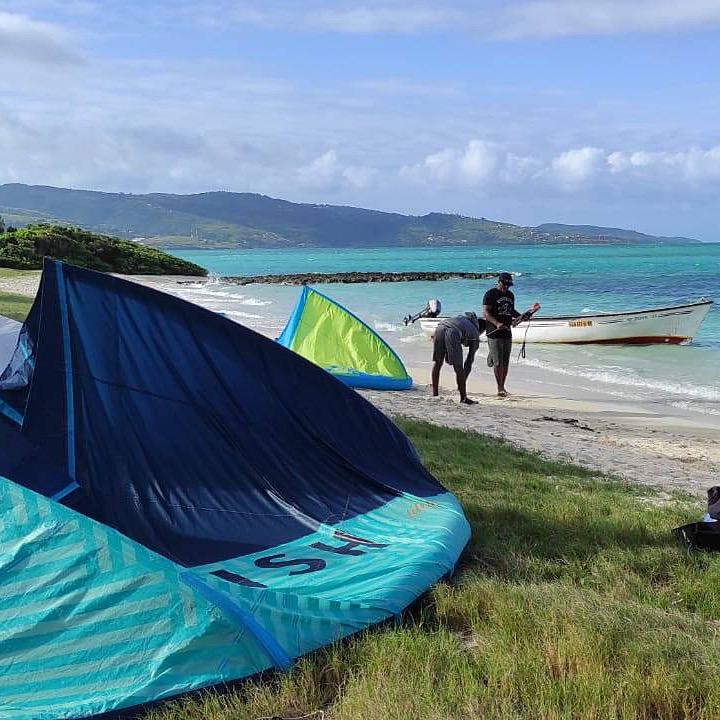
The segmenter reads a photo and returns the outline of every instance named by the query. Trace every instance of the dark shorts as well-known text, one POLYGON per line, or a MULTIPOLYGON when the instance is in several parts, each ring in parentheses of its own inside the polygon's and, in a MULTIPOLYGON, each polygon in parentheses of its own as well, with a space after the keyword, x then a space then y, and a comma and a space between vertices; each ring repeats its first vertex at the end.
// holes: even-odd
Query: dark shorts
POLYGON ((512 338, 504 338, 496 339, 488 338, 488 366, 505 366, 509 365, 512 346, 512 338))
POLYGON ((433 343, 433 354, 432 358, 435 363, 446 361, 449 364, 455 367, 463 365, 463 355, 460 330, 438 326, 434 334, 433 343))

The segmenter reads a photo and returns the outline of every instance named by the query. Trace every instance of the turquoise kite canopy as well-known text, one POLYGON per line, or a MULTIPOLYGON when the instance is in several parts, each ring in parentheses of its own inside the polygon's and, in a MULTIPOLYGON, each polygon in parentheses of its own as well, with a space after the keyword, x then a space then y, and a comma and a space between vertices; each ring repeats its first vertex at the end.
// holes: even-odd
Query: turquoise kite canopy
POLYGON ((286 326, 279 338, 278 342, 319 366, 349 386, 358 388, 392 390, 404 390, 412 387, 412 380, 399 357, 383 338, 354 314, 334 300, 308 286, 304 286, 302 292, 286 326))
POLYGON ((10 481, 0 477, 0 719, 5 720, 80 718, 164 699, 191 690, 248 677, 272 667, 287 669, 295 658, 398 614, 434 581, 451 571, 469 535, 460 506, 448 492, 427 500, 406 496, 361 517, 327 526, 275 548, 203 567, 184 568, 116 531, 10 481), (324 572, 310 572, 322 563, 324 572))
POLYGON ((394 616, 452 570, 471 533, 458 501, 424 468, 412 444, 392 422, 356 392, 281 345, 212 312, 160 292, 106 275, 46 260, 39 291, 7 367, 0 376, 0 720, 45 720, 89 717, 139 706, 205 687, 249 677, 269 668, 287 669, 296 658, 394 616))

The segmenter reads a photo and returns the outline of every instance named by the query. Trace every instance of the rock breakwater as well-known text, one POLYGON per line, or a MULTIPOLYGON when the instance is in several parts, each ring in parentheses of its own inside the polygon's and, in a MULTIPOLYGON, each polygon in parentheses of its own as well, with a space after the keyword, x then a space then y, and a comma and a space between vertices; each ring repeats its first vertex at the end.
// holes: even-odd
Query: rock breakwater
POLYGON ((239 285, 245 285, 253 283, 295 285, 333 283, 370 283, 391 282, 440 281, 455 279, 472 279, 483 280, 496 277, 498 273, 454 272, 347 272, 325 273, 306 273, 224 277, 221 281, 239 285))

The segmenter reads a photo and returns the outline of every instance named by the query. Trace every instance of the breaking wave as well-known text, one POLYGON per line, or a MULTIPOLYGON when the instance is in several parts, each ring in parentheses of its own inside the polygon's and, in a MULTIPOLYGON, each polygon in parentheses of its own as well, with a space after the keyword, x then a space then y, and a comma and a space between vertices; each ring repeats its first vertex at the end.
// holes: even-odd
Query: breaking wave
POLYGON ((720 402, 720 389, 708 386, 662 380, 653 380, 640 377, 631 370, 617 366, 611 369, 593 369, 582 367, 559 367, 553 363, 535 359, 525 359, 521 364, 546 370, 557 373, 579 377, 599 382, 630 387, 637 389, 639 388, 698 399, 720 402))

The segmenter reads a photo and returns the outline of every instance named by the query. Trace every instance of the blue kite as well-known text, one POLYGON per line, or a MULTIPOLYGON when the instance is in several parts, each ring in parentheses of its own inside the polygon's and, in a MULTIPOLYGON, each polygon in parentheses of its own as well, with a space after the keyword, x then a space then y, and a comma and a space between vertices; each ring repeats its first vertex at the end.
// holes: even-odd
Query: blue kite
POLYGON ((272 667, 286 669, 298 657, 396 615, 454 567, 469 538, 469 526, 457 500, 422 465, 411 443, 390 420, 354 391, 301 356, 228 319, 177 298, 118 278, 46 260, 39 290, 0 385, 0 720, 81 718, 138 706, 211 685, 246 678, 272 667))

